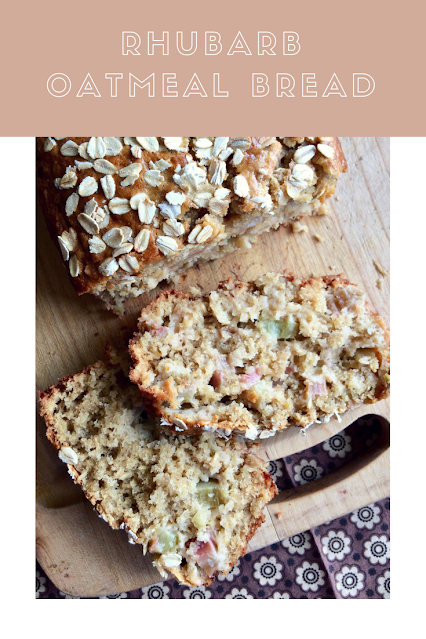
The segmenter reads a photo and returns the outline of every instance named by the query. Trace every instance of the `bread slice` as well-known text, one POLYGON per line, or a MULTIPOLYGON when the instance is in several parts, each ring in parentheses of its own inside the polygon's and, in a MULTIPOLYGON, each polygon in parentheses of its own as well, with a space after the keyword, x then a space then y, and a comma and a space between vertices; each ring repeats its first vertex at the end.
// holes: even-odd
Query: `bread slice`
POLYGON ((188 434, 205 430, 227 434, 236 430, 250 438, 267 437, 291 425, 304 428, 315 422, 323 422, 360 404, 375 402, 389 395, 389 335, 384 320, 370 310, 363 293, 341 276, 329 276, 306 281, 287 274, 268 274, 251 283, 228 280, 208 295, 196 295, 175 291, 164 291, 140 314, 137 332, 130 343, 130 353, 134 363, 129 378, 137 384, 146 403, 170 429, 188 434))
POLYGON ((154 563, 164 578, 170 572, 182 583, 193 585, 207 585, 220 573, 226 574, 245 552, 248 541, 264 520, 263 508, 277 491, 275 484, 264 468, 264 464, 244 442, 235 437, 225 440, 208 433, 192 438, 156 430, 145 414, 138 389, 128 379, 120 366, 99 362, 77 374, 64 378, 46 391, 40 393, 41 413, 47 423, 47 437, 58 450, 60 459, 67 464, 70 475, 82 489, 101 517, 114 529, 126 529, 131 543, 141 544, 144 550, 153 553, 154 563))
POLYGON ((106 306, 118 313, 124 313, 124 302, 154 288, 163 280, 172 279, 180 272, 198 262, 212 260, 238 248, 250 248, 253 237, 302 217, 321 213, 325 202, 333 194, 339 175, 348 169, 338 138, 305 137, 293 138, 280 137, 136 138, 65 137, 61 138, 37 138, 38 198, 52 236, 59 249, 77 294, 91 293, 102 299, 106 306))

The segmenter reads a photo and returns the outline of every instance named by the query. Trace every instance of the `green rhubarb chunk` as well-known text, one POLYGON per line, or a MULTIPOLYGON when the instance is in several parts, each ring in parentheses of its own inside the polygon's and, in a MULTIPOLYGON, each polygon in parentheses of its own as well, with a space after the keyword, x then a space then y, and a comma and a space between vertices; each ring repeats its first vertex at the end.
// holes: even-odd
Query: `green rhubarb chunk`
POLYGON ((272 337, 278 340, 281 339, 290 339, 295 338, 298 332, 298 322, 290 315, 281 320, 263 320, 258 322, 260 329, 268 333, 272 337))
POLYGON ((157 533, 154 541, 152 545, 152 550, 156 552, 161 554, 173 551, 176 546, 177 539, 175 534, 165 529, 160 529, 157 533))
POLYGON ((196 487, 198 496, 198 500, 204 505, 210 508, 217 508, 221 504, 226 503, 226 491, 222 488, 220 486, 218 481, 214 479, 210 479, 209 481, 205 482, 199 482, 196 487))
POLYGON ((197 528, 199 530, 206 528, 210 511, 208 508, 202 507, 196 513, 192 518, 192 522, 197 528))

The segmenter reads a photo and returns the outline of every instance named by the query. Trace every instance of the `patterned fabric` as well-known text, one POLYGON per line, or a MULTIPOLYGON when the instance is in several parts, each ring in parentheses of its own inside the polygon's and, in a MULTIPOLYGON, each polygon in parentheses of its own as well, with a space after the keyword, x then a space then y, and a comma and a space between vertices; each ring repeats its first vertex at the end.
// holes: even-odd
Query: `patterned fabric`
MULTIPOLYGON (((386 498, 374 504, 369 504, 345 516, 294 536, 243 557, 227 576, 220 576, 209 588, 180 586, 173 579, 126 593, 120 593, 100 598, 191 599, 201 598, 252 599, 310 599, 390 598, 390 500, 386 498)), ((360 419, 345 430, 319 445, 294 455, 269 463, 269 469, 280 490, 303 484, 324 476, 352 459, 377 439, 380 431, 380 423, 374 416, 360 419)), ((37 564, 36 581, 36 598, 76 598, 57 589, 37 564)))

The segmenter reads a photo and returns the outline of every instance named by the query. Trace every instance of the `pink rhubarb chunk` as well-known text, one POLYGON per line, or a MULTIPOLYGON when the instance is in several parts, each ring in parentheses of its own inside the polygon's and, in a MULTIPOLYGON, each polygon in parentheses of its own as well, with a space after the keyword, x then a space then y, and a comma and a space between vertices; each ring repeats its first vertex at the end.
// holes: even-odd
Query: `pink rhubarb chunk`
POLYGON ((316 380, 317 381, 311 382, 309 384, 309 393, 313 396, 319 396, 326 395, 327 391, 326 384, 324 380, 320 381, 316 380))
POLYGON ((197 541, 197 547, 194 553, 198 564, 206 573, 209 577, 213 575, 217 570, 217 556, 216 547, 213 540, 211 535, 207 541, 197 541))
POLYGON ((245 385, 246 388, 250 388, 260 380, 262 376, 260 369, 257 367, 252 371, 248 373, 242 374, 241 373, 240 378, 241 382, 245 385))

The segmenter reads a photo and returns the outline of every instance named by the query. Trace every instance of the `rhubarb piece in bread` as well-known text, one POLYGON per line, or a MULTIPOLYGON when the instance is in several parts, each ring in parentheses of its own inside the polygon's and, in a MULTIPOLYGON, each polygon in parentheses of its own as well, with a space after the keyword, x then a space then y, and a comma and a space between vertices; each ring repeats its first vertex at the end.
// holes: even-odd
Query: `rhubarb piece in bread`
POLYGON ((194 295, 173 291, 164 291, 142 311, 138 325, 139 331, 130 342, 130 353, 134 363, 129 378, 137 384, 146 403, 170 429, 190 434, 203 429, 228 434, 236 429, 250 438, 268 437, 290 425, 305 427, 315 422, 323 422, 362 403, 374 403, 389 394, 389 335, 384 320, 370 310, 364 294, 341 276, 328 276, 307 281, 283 274, 268 274, 251 283, 228 280, 208 295, 194 295))
POLYGON ((51 234, 60 251, 78 294, 89 292, 101 298, 108 307, 119 313, 124 312, 123 302, 155 287, 161 280, 168 279, 197 262, 214 259, 239 247, 250 247, 250 238, 299 218, 321 212, 324 203, 333 193, 339 175, 348 169, 338 138, 215 137, 210 138, 122 137, 67 137, 63 138, 37 138, 38 197, 51 234))
POLYGON ((206 432, 200 437, 189 437, 156 430, 153 424, 148 422, 137 387, 131 383, 119 366, 99 362, 76 375, 64 378, 56 385, 40 393, 41 413, 47 423, 47 436, 59 452, 59 456, 67 465, 71 475, 101 516, 115 529, 122 528, 128 532, 130 542, 140 544, 154 556, 154 563, 166 579, 168 570, 182 583, 193 585, 209 584, 219 573, 226 574, 245 552, 248 541, 264 520, 263 508, 278 490, 260 459, 247 446, 242 438, 235 437, 225 440, 206 432))

